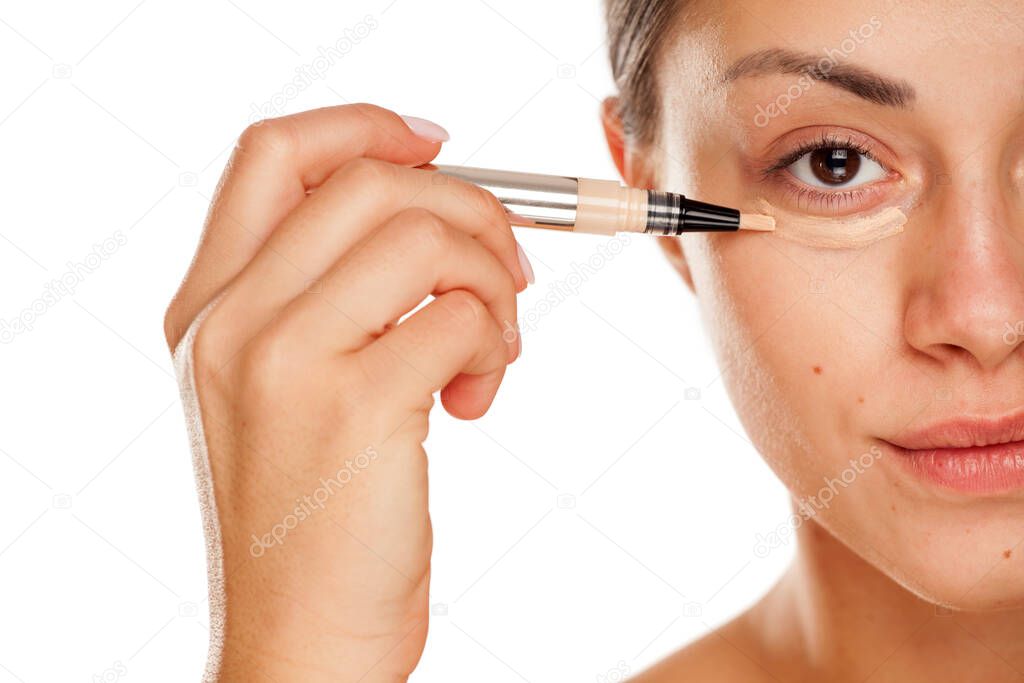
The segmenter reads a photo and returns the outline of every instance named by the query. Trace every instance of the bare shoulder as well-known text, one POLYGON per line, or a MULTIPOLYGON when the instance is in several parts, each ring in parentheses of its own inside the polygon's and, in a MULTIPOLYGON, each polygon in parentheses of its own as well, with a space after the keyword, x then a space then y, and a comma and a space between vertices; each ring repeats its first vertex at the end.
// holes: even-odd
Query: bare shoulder
POLYGON ((631 679, 629 683, 676 683, 683 681, 698 683, 705 681, 728 683, 759 683, 779 680, 767 671, 762 664, 763 653, 758 641, 744 615, 711 632, 699 640, 684 647, 652 667, 631 679))

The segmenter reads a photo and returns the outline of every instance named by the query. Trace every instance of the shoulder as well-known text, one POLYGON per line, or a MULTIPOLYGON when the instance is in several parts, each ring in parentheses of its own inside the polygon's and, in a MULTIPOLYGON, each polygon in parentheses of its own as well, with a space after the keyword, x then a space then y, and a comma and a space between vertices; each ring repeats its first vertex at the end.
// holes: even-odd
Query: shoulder
POLYGON ((676 683, 680 681, 736 683, 760 683, 779 680, 760 663, 765 660, 758 639, 743 615, 686 646, 632 679, 629 683, 676 683))

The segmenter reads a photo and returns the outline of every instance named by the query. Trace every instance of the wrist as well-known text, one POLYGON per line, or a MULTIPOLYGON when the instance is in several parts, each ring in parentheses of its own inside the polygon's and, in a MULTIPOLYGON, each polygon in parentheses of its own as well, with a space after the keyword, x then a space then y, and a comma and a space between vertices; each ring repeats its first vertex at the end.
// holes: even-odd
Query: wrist
POLYGON ((263 601, 261 608, 247 610, 245 616, 229 611, 218 682, 271 680, 280 682, 299 681, 306 683, 336 683, 340 681, 358 681, 362 683, 405 683, 420 659, 426 638, 427 616, 405 619, 382 628, 371 635, 353 632, 343 624, 355 624, 361 627, 373 620, 366 614, 331 615, 320 609, 306 609, 291 600, 291 609, 281 609, 280 599, 263 601))
POLYGON ((389 652, 377 644, 337 642, 333 646, 307 643, 299 647, 286 646, 287 650, 278 642, 262 644, 253 642, 241 643, 229 640, 224 645, 217 683, 248 683, 265 680, 280 683, 298 682, 307 683, 337 683, 341 681, 357 681, 361 683, 406 683, 416 661, 402 667, 395 647, 389 652))

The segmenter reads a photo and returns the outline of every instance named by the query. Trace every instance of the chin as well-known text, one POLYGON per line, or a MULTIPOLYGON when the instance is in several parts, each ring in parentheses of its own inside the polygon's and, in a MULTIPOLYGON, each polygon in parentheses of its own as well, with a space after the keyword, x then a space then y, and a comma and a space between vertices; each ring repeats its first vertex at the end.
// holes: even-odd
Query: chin
POLYGON ((1020 534, 1008 534, 1005 528, 987 530, 982 527, 974 527, 970 534, 966 533, 968 525, 962 524, 943 533, 933 532, 913 555, 905 553, 896 559, 902 564, 895 567, 892 575, 909 590, 928 602, 957 611, 980 612, 1024 608, 1024 560, 1020 534))
MULTIPOLYGON (((906 571, 906 580, 902 581, 895 575, 890 576, 920 598, 941 608, 957 612, 989 612, 1024 609, 1024 581, 1019 564, 1014 568, 997 568, 980 582, 975 580, 976 574, 962 575, 944 571, 920 567, 910 568, 906 571)), ((980 573, 992 568, 980 564, 974 568, 980 573)))
MULTIPOLYGON (((919 598, 943 609, 958 612, 981 612, 1024 609, 1024 510, 1020 501, 985 501, 951 506, 948 501, 928 501, 912 500, 892 503, 892 485, 881 503, 867 499, 838 511, 840 519, 821 521, 850 548, 887 577, 919 598), (869 513, 873 521, 869 524, 862 523, 869 513)), ((881 478, 871 484, 881 490, 886 484, 881 478)))

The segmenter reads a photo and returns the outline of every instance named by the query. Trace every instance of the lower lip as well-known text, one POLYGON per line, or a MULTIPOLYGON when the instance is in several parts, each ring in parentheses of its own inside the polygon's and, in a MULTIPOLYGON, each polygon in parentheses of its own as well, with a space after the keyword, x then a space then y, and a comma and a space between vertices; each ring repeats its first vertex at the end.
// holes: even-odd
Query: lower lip
POLYGON ((967 493, 980 494, 995 494, 1013 492, 1024 488, 1024 441, 979 447, 911 450, 895 447, 897 453, 913 472, 921 478, 945 488, 967 493))

